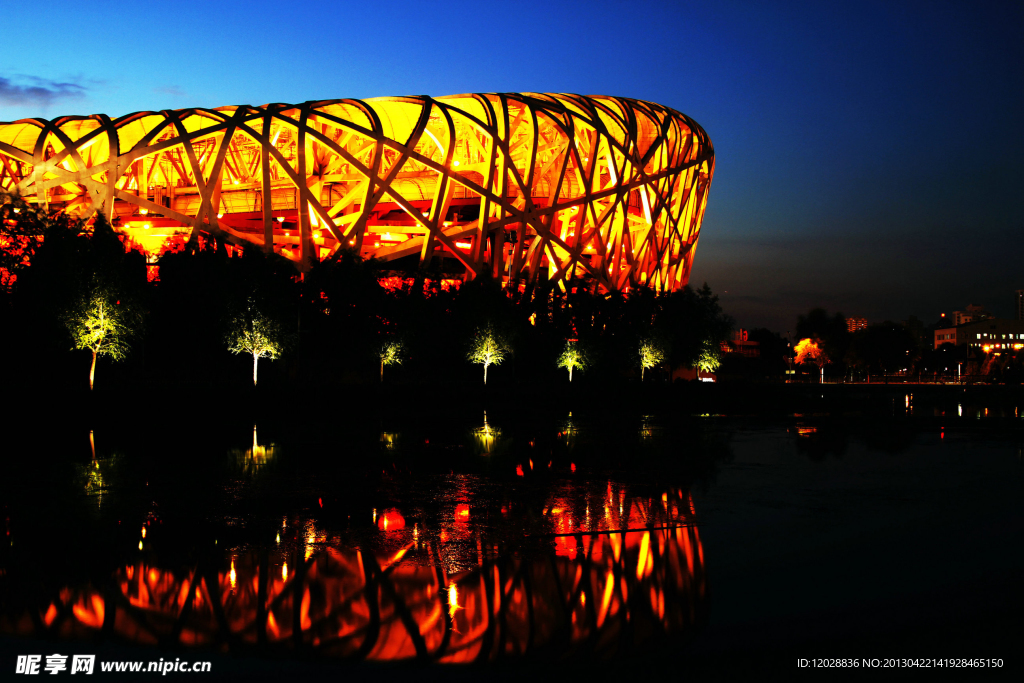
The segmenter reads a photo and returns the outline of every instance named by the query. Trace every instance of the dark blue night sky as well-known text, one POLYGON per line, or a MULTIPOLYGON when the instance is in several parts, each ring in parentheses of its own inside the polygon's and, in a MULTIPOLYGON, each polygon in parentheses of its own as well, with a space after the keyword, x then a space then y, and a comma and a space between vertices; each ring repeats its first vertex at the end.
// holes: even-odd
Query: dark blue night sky
POLYGON ((228 3, 206 2, 143 3, 121 0, 40 7, 24 3, 4 8, 4 38, 0 53, 0 120, 102 112, 117 116, 135 110, 351 97, 496 91, 537 91, 619 95, 655 101, 689 114, 709 132, 717 151, 716 172, 691 283, 709 282, 740 326, 791 330, 797 314, 817 305, 878 321, 916 315, 927 322, 971 302, 985 304, 998 315, 1011 315, 1014 289, 1024 288, 1024 3, 842 3, 524 2, 228 3))

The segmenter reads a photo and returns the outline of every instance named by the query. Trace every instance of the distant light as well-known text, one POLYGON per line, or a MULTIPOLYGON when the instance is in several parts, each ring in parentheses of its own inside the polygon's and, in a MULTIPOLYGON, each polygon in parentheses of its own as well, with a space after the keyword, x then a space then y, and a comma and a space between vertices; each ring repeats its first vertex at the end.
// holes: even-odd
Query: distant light
POLYGON ((141 209, 140 210, 140 214, 145 215, 149 214, 148 213, 148 209, 143 208, 141 209))
POLYGON ((460 162, 457 160, 456 159, 453 163, 453 165, 457 167, 458 166, 460 165, 460 162))
POLYGON ((148 223, 147 223, 143 225, 144 229, 150 229, 151 225, 148 223))
POLYGON ((277 220, 279 223, 283 223, 284 221, 284 217, 278 217, 277 220))
POLYGON ((218 213, 217 216, 218 219, 222 218, 224 214, 222 213, 218 213))

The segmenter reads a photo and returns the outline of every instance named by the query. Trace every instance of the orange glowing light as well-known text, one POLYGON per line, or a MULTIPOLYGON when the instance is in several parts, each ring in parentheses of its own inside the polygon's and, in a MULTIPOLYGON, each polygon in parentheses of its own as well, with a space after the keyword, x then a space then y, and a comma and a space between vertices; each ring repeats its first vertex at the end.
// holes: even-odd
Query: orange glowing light
POLYGON ((405 528, 406 523, 404 518, 396 508, 388 508, 382 512, 377 521, 378 528, 383 531, 395 531, 405 528))
POLYGON ((457 504, 455 511, 455 517, 456 521, 464 522, 469 520, 470 514, 470 510, 468 504, 457 504))
POLYGON ((524 471, 521 465, 522 464, 518 464, 516 468, 516 472, 517 476, 523 477, 524 475, 524 471))

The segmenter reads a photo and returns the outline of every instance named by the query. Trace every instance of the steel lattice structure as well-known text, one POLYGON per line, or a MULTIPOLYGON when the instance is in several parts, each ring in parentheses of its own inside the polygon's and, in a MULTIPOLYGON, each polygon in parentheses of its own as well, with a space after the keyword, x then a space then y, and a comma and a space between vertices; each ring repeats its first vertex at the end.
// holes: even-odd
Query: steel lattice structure
POLYGON ((103 115, 24 120, 0 125, 0 188, 19 192, 30 201, 84 215, 99 209, 121 231, 155 257, 170 239, 194 245, 206 234, 236 245, 251 243, 286 256, 304 270, 348 247, 383 260, 455 258, 469 279, 486 272, 507 282, 588 278, 610 292, 640 285, 671 291, 687 283, 714 168, 714 150, 706 133, 695 121, 669 108, 633 99, 559 94, 470 94, 444 97, 405 97, 140 112, 113 119, 103 115))

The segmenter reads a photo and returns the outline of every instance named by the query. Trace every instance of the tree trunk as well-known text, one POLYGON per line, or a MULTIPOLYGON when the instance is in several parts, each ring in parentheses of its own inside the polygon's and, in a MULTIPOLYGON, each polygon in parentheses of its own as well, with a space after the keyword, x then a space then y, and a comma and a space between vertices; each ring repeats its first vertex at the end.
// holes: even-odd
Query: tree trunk
MULTIPOLYGON (((641 381, 643 381, 644 377, 645 368, 642 364, 641 373, 641 381)), ((698 377, 699 375, 699 370, 698 372, 698 377)))
POLYGON ((254 353, 253 356, 254 361, 253 368, 253 381, 255 387, 257 384, 257 379, 258 359, 258 355, 254 353))
POLYGON ((484 365, 484 382, 485 386, 487 382, 487 373, 488 365, 486 362, 484 365))
POLYGON ((573 368, 570 366, 569 370, 569 374, 570 382, 572 381, 573 368))
POLYGON ((93 349, 92 354, 92 361, 89 378, 89 386, 91 392, 94 387, 94 379, 97 357, 97 351, 93 349))
POLYGON ((380 381, 383 382, 384 363, 383 359, 381 362, 380 369, 380 381))

